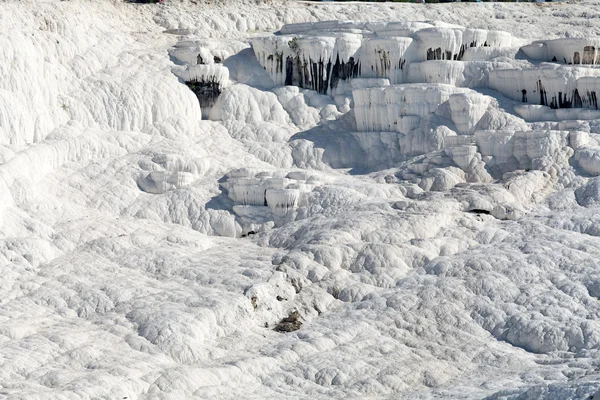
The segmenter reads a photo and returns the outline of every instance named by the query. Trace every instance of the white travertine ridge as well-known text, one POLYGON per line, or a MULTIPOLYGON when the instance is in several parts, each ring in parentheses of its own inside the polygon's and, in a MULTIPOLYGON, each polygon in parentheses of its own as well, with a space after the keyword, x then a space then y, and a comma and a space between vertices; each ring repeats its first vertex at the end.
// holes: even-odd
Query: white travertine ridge
POLYGON ((600 395, 600 113, 596 99, 600 89, 600 5, 591 0, 537 4, 494 2, 437 4, 231 0, 165 0, 155 3, 97 0, 4 0, 0 6, 0 399, 131 399, 135 400, 224 399, 597 399, 600 395))
MULTIPOLYGON (((321 23, 285 25, 280 31, 281 35, 256 38, 252 40, 252 45, 258 61, 267 71, 276 85, 291 84, 325 93, 335 94, 340 81, 351 80, 358 77, 369 78, 387 78, 393 84, 418 82, 421 77, 409 77, 409 65, 429 60, 461 60, 467 50, 481 48, 502 49, 511 47, 513 39, 511 35, 506 32, 456 27, 435 27, 429 24, 414 22, 392 22, 381 24, 332 21, 321 23)), ((441 70, 446 72, 448 64, 442 64, 441 70)))
POLYGON ((600 43, 600 38, 591 38, 564 38, 549 40, 536 41, 528 45, 522 47, 523 52, 530 58, 537 60, 562 63, 567 64, 582 64, 593 65, 600 64, 600 53, 599 49, 600 43))

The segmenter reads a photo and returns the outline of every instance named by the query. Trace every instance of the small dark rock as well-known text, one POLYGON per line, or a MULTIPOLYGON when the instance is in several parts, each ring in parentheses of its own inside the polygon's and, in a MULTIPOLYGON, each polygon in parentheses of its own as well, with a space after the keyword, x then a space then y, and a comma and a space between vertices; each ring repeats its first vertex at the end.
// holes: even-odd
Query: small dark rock
POLYGON ((299 315, 297 311, 293 311, 289 316, 282 319, 277 325, 274 330, 278 332, 292 332, 297 330, 301 328, 302 323, 299 319, 299 315))
POLYGON ((490 211, 483 209, 472 209, 467 212, 478 214, 483 214, 490 215, 491 213, 490 211))

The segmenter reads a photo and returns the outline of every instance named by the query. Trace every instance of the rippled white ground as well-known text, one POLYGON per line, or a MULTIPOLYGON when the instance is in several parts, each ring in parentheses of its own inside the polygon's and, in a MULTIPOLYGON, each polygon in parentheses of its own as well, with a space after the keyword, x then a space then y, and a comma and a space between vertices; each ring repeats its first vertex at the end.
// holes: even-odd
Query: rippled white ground
MULTIPOLYGON (((567 165, 555 174, 521 171, 508 181, 495 184, 462 184, 448 191, 421 193, 408 183, 386 183, 386 175, 397 173, 401 166, 359 175, 329 168, 326 156, 293 136, 323 123, 330 130, 315 133, 335 142, 347 130, 343 120, 327 125, 325 99, 286 107, 284 92, 244 88, 220 110, 238 121, 202 121, 196 97, 174 77, 167 51, 185 30, 199 37, 218 38, 224 52, 234 54, 245 48, 248 35, 275 30, 283 23, 322 19, 437 19, 474 27, 503 29, 523 38, 598 35, 600 6, 593 2, 549 5, 513 4, 392 5, 224 2, 166 1, 164 6, 143 6, 111 1, 7 1, 0 3, 0 299, 0 397, 13 399, 404 398, 455 398, 584 399, 600 387, 600 193, 598 181, 567 165), (304 218, 248 238, 219 237, 237 233, 230 202, 222 195, 218 180, 236 167, 281 176, 306 167, 314 186, 304 218), (193 175, 192 185, 160 194, 144 193, 138 179, 154 171, 183 170, 193 175), (483 204, 517 207, 520 217, 510 222, 462 211, 483 204), (270 329, 292 310, 301 312, 303 329, 285 335, 270 329)), ((334 159, 359 167, 384 153, 380 142, 359 149, 342 143, 334 159)), ((266 81, 244 50, 227 65, 237 81, 260 86, 266 81)))

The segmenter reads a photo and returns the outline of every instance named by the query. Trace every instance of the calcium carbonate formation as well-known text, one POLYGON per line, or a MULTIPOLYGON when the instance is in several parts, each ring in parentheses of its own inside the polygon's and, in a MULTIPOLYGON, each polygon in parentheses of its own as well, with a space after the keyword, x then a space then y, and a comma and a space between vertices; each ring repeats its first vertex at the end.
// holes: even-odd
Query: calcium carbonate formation
MULTIPOLYGON (((276 85, 295 85, 339 97, 354 87, 353 94, 358 130, 393 130, 404 129, 412 123, 395 121, 399 117, 422 114, 423 110, 412 113, 404 108, 405 99, 409 97, 413 103, 435 104, 434 108, 447 100, 448 88, 425 85, 422 90, 401 85, 422 83, 495 90, 516 101, 547 107, 542 114, 538 108, 517 107, 516 113, 529 120, 548 118, 556 120, 551 110, 570 108, 597 110, 597 92, 600 70, 594 67, 600 59, 599 39, 562 39, 539 41, 520 46, 520 41, 507 32, 465 28, 446 24, 433 24, 421 22, 360 23, 353 22, 318 22, 285 25, 277 35, 252 39, 252 45, 256 57, 276 85), (389 88, 373 88, 368 85, 358 88, 350 84, 353 80, 366 78, 387 79, 389 88), (398 112, 367 111, 382 101, 388 107, 399 108, 398 112), (523 63, 515 57, 520 50, 533 61, 523 63), (425 93, 440 92, 421 101, 415 90, 425 93), (387 115, 376 124, 371 123, 376 114, 387 115), (535 60, 546 61, 536 65, 535 60), (401 92, 409 95, 397 97, 401 92)), ((595 115, 582 110, 573 114, 586 120, 595 115)))
MULTIPOLYGON (((593 119, 599 116, 597 95, 600 84, 600 69, 595 67, 600 59, 599 39, 589 38, 543 40, 525 44, 507 32, 468 28, 436 22, 358 22, 327 21, 284 25, 276 35, 250 39, 257 62, 265 69, 274 86, 295 86, 331 96, 343 113, 353 107, 358 131, 394 131, 407 133, 419 125, 421 118, 432 113, 452 95, 470 92, 462 88, 481 90, 492 89, 517 102, 511 111, 528 121, 557 121, 563 119, 593 119)), ((198 97, 204 118, 210 118, 210 110, 225 87, 230 84, 229 71, 221 62, 229 53, 201 42, 181 41, 170 51, 171 56, 182 64, 172 71, 191 88, 198 97)), ((464 102, 464 107, 452 106, 453 121, 461 133, 472 131, 489 101, 464 102), (470 115, 459 115, 461 111, 470 115)), ((482 99, 475 94, 467 94, 469 99, 482 99)))
MULTIPOLYGON (((292 123, 302 126, 335 120, 348 113, 352 122, 353 138, 365 156, 362 161, 366 169, 381 162, 383 157, 372 150, 375 143, 383 148, 384 158, 392 162, 426 155, 403 173, 404 179, 416 179, 423 189, 445 190, 461 182, 487 182, 517 168, 555 170, 564 166, 572 155, 589 171, 595 171, 595 161, 567 139, 561 147, 544 145, 551 137, 565 137, 564 131, 580 132, 579 128, 563 130, 559 125, 530 126, 537 121, 550 123, 600 118, 597 97, 600 81, 598 40, 593 38, 544 40, 528 42, 501 31, 468 28, 439 22, 364 22, 327 21, 284 25, 275 35, 251 38, 252 56, 264 70, 263 77, 253 71, 255 85, 231 84, 230 68, 236 68, 233 56, 237 50, 229 42, 221 48, 214 42, 199 40, 182 40, 169 53, 179 63, 172 72, 192 89, 200 101, 203 117, 224 122, 246 132, 236 121, 268 124, 253 134, 252 146, 257 146, 255 139, 262 138, 256 154, 273 163, 273 139, 280 124, 292 123), (460 172, 438 172, 448 163, 459 168, 460 172), (521 150, 540 146, 537 151, 521 150), (483 150, 493 142, 493 150, 483 150)), ((304 190, 280 177, 231 176, 223 186, 235 206, 233 210, 246 232, 260 220, 281 224, 302 202, 304 190)), ((297 144, 290 157, 296 165, 303 166, 325 161, 337 168, 356 164, 356 159, 345 159, 346 150, 322 151, 297 144)), ((141 176, 139 186, 150 192, 160 192, 185 185, 190 178, 181 171, 170 172, 156 171, 141 176)), ((283 154, 278 164, 289 162, 283 154)))
POLYGON ((283 177, 275 177, 262 173, 254 173, 244 169, 231 171, 227 175, 227 179, 222 185, 228 196, 234 203, 233 210, 240 220, 243 234, 265 230, 275 225, 279 226, 287 221, 294 220, 298 206, 306 204, 306 196, 312 189, 314 185, 310 183, 310 178, 301 173, 292 172, 283 177))
POLYGON ((215 103, 222 91, 229 83, 229 70, 222 65, 223 53, 216 55, 212 53, 209 49, 198 44, 198 43, 184 41, 177 44, 170 52, 171 57, 184 65, 173 69, 173 73, 180 79, 184 81, 188 87, 192 90, 198 99, 200 106, 203 111, 203 117, 207 119, 209 110, 215 103))
POLYGON ((599 40, 584 37, 600 30, 596 1, 537 4, 520 2, 455 3, 430 7, 409 3, 224 0, 207 1, 169 0, 155 5, 124 1, 0 0, 0 397, 12 399, 361 399, 366 398, 421 399, 597 399, 600 377, 600 112, 597 108, 599 40), (372 22, 307 22, 333 18, 362 18, 372 22), (462 22, 466 27, 440 22, 436 18, 462 22))
POLYGON ((411 83, 420 82, 419 77, 411 76, 409 67, 413 64, 430 60, 447 61, 482 58, 473 54, 482 48, 497 49, 511 48, 513 41, 512 36, 506 32, 464 28, 455 26, 437 27, 427 23, 414 22, 366 23, 318 22, 310 24, 294 24, 283 26, 279 35, 253 39, 252 45, 258 61, 263 65, 276 84, 292 84, 326 93, 335 93, 341 81, 347 81, 358 77, 369 78, 388 78, 391 84, 411 83))

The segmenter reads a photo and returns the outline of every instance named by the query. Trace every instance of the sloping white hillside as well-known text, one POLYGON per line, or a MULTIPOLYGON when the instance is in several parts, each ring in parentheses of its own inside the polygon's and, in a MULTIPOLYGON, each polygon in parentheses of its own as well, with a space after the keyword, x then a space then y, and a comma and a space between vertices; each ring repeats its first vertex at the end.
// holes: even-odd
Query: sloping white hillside
POLYGON ((600 389, 600 117, 595 96, 600 86, 600 3, 593 1, 549 4, 497 3, 434 5, 294 2, 286 1, 165 0, 161 5, 132 4, 114 0, 0 1, 0 399, 435 399, 587 399, 600 389))

